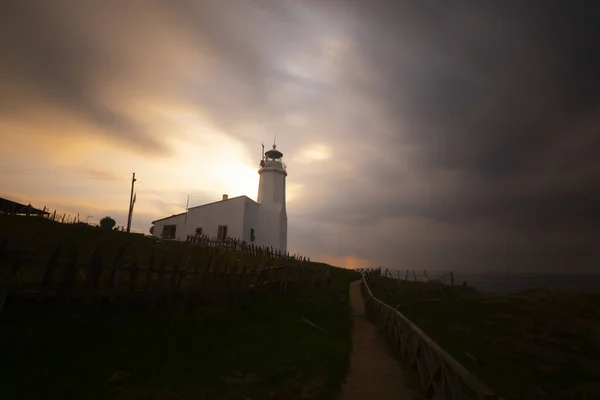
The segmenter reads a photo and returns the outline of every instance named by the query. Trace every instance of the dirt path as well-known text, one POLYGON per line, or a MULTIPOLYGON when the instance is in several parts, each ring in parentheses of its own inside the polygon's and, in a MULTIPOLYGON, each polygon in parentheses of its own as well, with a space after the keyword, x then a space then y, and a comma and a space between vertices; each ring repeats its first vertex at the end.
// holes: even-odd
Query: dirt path
POLYGON ((405 385, 405 377, 402 369, 398 362, 392 358, 387 349, 385 339, 377 332, 377 328, 366 319, 364 302, 360 287, 360 280, 350 284, 350 302, 353 312, 353 330, 352 334, 353 346, 350 363, 350 370, 342 389, 340 400, 384 400, 388 399, 401 400, 412 400, 422 398, 405 385))

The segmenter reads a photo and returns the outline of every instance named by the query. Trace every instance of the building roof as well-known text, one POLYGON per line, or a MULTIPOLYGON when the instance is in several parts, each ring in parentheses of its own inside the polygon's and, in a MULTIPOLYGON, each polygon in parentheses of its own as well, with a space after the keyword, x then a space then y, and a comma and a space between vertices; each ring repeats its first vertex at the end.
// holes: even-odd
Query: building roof
POLYGON ((186 214, 186 212, 182 212, 184 213, 175 214, 168 217, 166 217, 153 221, 152 220, 152 224, 156 224, 154 223, 162 221, 172 218, 186 214))
POLYGON ((265 156, 274 160, 279 159, 280 159, 284 156, 283 155, 280 151, 276 149, 276 145, 274 144, 273 143, 273 148, 265 153, 265 156))
POLYGON ((31 204, 26 205, 6 199, 0 197, 0 212, 4 213, 21 214, 25 214, 29 213, 31 215, 45 215, 49 214, 49 212, 32 207, 31 204))
MULTIPOLYGON (((199 208, 209 206, 216 204, 230 201, 238 199, 245 199, 252 202, 253 203, 258 205, 258 203, 252 199, 244 195, 240 196, 238 196, 234 197, 205 204, 188 208, 188 211, 199 208)), ((168 217, 163 218, 153 221, 152 220, 152 224, 172 218, 187 214, 184 211, 183 213, 175 214, 168 217)))

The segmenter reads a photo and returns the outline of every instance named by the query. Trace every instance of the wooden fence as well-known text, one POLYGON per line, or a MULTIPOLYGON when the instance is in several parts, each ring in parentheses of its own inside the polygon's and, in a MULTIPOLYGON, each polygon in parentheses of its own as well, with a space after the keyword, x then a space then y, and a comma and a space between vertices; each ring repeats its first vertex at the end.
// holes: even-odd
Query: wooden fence
POLYGON ((259 246, 240 240, 233 238, 226 238, 224 241, 217 238, 204 235, 187 235, 186 243, 205 247, 226 249, 230 251, 234 251, 261 257, 274 257, 298 261, 310 262, 310 258, 302 256, 298 254, 291 254, 288 252, 283 252, 270 246, 259 246))
POLYGON ((138 260, 135 249, 120 248, 114 261, 108 263, 100 250, 94 250, 88 262, 80 263, 76 247, 58 245, 41 266, 34 256, 36 251, 20 245, 10 249, 5 238, 0 243, 0 313, 8 297, 18 300, 32 299, 42 303, 67 304, 85 308, 92 308, 102 305, 121 307, 155 307, 166 304, 174 304, 187 308, 196 306, 229 304, 264 295, 295 290, 311 290, 328 286, 331 278, 329 270, 321 266, 300 261, 280 258, 265 258, 257 262, 257 258, 245 258, 237 254, 213 249, 192 255, 184 259, 170 257, 168 253, 159 256, 158 251, 153 247, 145 263, 138 260), (37 275, 41 278, 34 282, 18 279, 24 265, 30 270, 33 264, 42 271, 37 275))
POLYGON ((375 276, 381 276, 381 267, 377 267, 379 268, 365 268, 357 269, 355 270, 365 277, 368 278, 375 276))
POLYGON ((402 357, 408 360, 409 365, 418 372, 420 383, 428 398, 443 399, 499 400, 500 398, 490 389, 478 380, 463 366, 446 352, 411 321, 398 311, 373 296, 364 273, 361 284, 366 303, 367 310, 385 330, 392 340, 395 347, 402 357))
POLYGON ((437 294, 452 291, 456 291, 462 289, 454 285, 454 273, 450 272, 433 279, 428 277, 425 270, 417 276, 416 271, 407 270, 405 274, 398 271, 394 273, 387 268, 383 269, 380 267, 376 268, 359 270, 367 279, 371 279, 381 287, 388 291, 396 291, 406 293, 437 294))

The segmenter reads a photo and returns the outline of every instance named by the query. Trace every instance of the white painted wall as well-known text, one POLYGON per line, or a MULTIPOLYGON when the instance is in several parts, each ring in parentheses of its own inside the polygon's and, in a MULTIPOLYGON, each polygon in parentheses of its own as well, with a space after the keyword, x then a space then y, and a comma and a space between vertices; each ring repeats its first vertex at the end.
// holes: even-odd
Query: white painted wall
POLYGON ((177 225, 176 232, 176 237, 179 240, 184 240, 188 237, 182 234, 182 228, 184 221, 184 214, 181 214, 157 221, 154 224, 153 236, 160 238, 163 231, 163 227, 166 225, 177 225))
MULTIPOLYGON (((161 237, 164 225, 177 224, 176 237, 177 240, 185 240, 187 236, 195 234, 196 228, 202 227, 204 234, 213 237, 217 236, 219 224, 228 226, 227 233, 228 237, 239 239, 244 239, 244 223, 246 202, 251 200, 245 197, 238 197, 188 209, 187 219, 184 214, 154 222, 154 236, 161 237)), ((249 240, 249 231, 247 234, 249 240)))
POLYGON ((269 160, 265 162, 265 166, 259 169, 260 180, 259 181, 259 188, 257 198, 257 202, 260 204, 285 204, 286 200, 286 179, 287 173, 283 166, 283 162, 269 160))
POLYGON ((287 217, 285 214, 285 210, 279 210, 272 208, 265 208, 261 205, 259 216, 259 225, 260 238, 257 237, 257 244, 261 245, 272 246, 276 249, 287 250, 287 217))
POLYGON ((286 179, 287 173, 284 168, 283 164, 279 161, 267 160, 265 164, 259 171, 260 177, 258 194, 257 199, 260 205, 259 220, 259 227, 261 234, 261 239, 260 244, 272 246, 283 251, 287 251, 287 223, 286 200, 286 179))
POLYGON ((252 243, 256 245, 262 245, 265 235, 261 231, 259 226, 260 212, 261 208, 257 203, 249 199, 248 200, 245 205, 244 228, 244 235, 243 239, 248 243, 252 243), (255 240, 253 243, 250 236, 251 228, 255 230, 255 240))

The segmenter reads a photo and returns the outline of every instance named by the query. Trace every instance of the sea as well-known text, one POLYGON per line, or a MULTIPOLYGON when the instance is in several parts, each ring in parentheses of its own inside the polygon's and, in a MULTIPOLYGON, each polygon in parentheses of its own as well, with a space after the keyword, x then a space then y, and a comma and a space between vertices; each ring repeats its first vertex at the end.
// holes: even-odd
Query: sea
MULTIPOLYGON (((454 272, 454 279, 455 285, 459 285, 465 282, 469 286, 474 287, 478 291, 484 293, 515 293, 533 289, 545 289, 555 291, 582 292, 600 293, 600 274, 580 274, 558 273, 525 273, 503 272, 454 272)), ((430 279, 434 279, 445 274, 438 272, 428 272, 427 274, 430 279)), ((426 280, 423 271, 416 271, 416 276, 417 280, 426 280)), ((400 271, 400 277, 405 278, 406 270, 400 271)), ((411 271, 408 278, 413 280, 413 275, 411 271)), ((449 279, 445 278, 444 282, 449 283, 449 279)), ((392 273, 396 276, 396 272, 392 273)))

